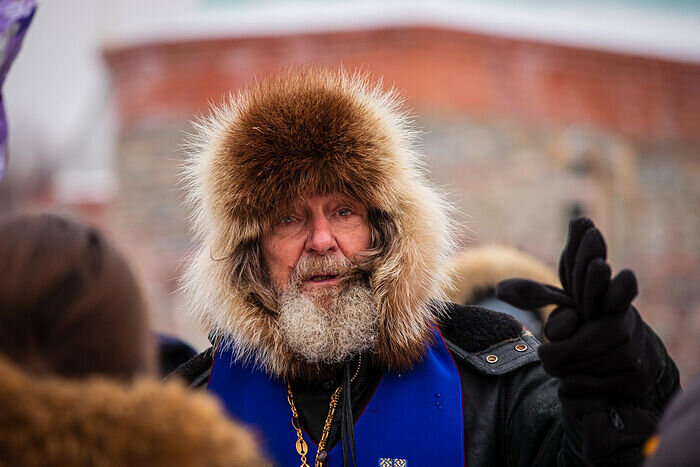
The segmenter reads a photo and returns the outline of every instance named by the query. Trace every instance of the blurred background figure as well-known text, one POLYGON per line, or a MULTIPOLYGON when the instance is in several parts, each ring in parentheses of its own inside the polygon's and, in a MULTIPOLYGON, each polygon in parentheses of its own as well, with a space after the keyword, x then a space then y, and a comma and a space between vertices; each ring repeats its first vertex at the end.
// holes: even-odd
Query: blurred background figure
POLYGON ((50 376, 37 377, 23 371, 0 353, 0 457, 2 465, 19 466, 132 466, 149 465, 166 467, 176 465, 221 467, 230 466, 265 466, 252 434, 223 416, 217 403, 206 394, 195 394, 178 384, 143 380, 128 386, 104 379, 94 378, 77 380, 50 376))
POLYGON ((155 355, 147 309, 139 284, 122 256, 98 230, 67 218, 51 214, 13 216, 0 223, 0 263, 2 267, 2 279, 0 283, 0 352, 30 373, 79 377, 98 375, 125 380, 141 375, 153 374, 155 370, 155 355))
POLYGON ((684 391, 675 397, 667 408, 657 428, 657 434, 648 441, 645 447, 645 453, 647 459, 643 467, 695 467, 700 465, 700 446, 698 442, 700 435, 700 375, 696 375, 684 391))
POLYGON ((200 351, 208 341, 184 316, 178 285, 181 261, 192 245, 177 179, 193 117, 252 79, 284 67, 306 65, 365 70, 385 88, 397 87, 415 113, 431 179, 451 191, 463 229, 460 248, 496 243, 521 247, 547 264, 556 264, 569 218, 585 213, 606 233, 613 269, 632 268, 642 285, 638 302, 646 320, 660 334, 684 375, 700 372, 700 354, 690 345, 700 337, 700 215, 700 189, 700 3, 686 0, 389 0, 379 3, 366 0, 155 0, 91 1, 42 2, 4 89, 11 127, 10 148, 16 154, 0 187, 0 211, 59 207, 91 221, 125 245, 143 280, 157 330, 184 339, 200 351), (540 228, 558 225, 562 230, 540 228))
POLYGON ((10 67, 17 55, 27 29, 33 17, 36 7, 36 0, 0 0, 0 181, 3 176, 7 162, 7 142, 8 130, 5 109, 1 89, 10 67))
POLYGON ((520 309, 497 299, 495 293, 497 282, 515 277, 527 279, 560 287, 559 279, 553 270, 535 257, 517 249, 498 245, 469 247, 451 259, 449 266, 453 287, 447 292, 450 300, 459 304, 475 305, 510 314, 519 321, 542 342, 543 325, 554 306, 549 306, 533 311, 520 309))
POLYGON ((13 216, 0 222, 0 263, 2 270, 0 285, 0 463, 15 466, 110 465, 173 465, 250 466, 262 464, 253 436, 223 416, 218 405, 208 396, 191 394, 178 383, 162 384, 151 378, 135 378, 156 374, 154 344, 146 305, 136 278, 122 256, 98 230, 67 218, 50 214, 13 216))

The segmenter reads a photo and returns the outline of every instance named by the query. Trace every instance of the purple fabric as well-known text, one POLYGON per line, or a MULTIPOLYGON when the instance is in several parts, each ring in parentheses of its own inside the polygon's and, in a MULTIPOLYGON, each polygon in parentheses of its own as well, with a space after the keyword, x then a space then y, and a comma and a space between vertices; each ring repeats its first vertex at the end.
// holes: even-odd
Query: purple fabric
POLYGON ((5 169, 6 162, 7 140, 8 131, 5 110, 1 90, 10 67, 18 52, 27 29, 33 17, 36 7, 36 0, 0 0, 0 180, 2 179, 5 169))

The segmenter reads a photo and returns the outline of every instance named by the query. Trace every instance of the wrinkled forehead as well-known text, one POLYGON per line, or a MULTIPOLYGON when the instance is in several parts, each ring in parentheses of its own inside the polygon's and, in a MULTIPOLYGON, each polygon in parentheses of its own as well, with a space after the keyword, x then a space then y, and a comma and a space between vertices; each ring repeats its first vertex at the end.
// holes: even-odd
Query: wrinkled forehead
POLYGON ((354 209, 362 211, 367 211, 367 207, 364 203, 352 196, 347 194, 333 192, 327 194, 319 193, 315 193, 292 200, 292 202, 288 203, 287 208, 294 210, 302 209, 325 208, 330 208, 342 205, 347 205, 354 209))

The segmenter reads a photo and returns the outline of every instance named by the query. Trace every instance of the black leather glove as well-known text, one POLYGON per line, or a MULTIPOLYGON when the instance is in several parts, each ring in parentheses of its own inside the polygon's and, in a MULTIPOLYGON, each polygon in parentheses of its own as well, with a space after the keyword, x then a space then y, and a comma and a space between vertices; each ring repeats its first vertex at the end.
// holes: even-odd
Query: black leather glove
POLYGON ((523 279, 509 279, 498 284, 497 295, 499 299, 522 309, 532 309, 551 304, 557 305, 544 327, 544 334, 550 340, 538 349, 544 369, 560 380, 560 395, 575 412, 591 408, 590 399, 641 398, 651 390, 663 368, 663 361, 651 333, 631 303, 637 293, 637 281, 631 270, 623 270, 611 279, 611 271, 606 261, 606 245, 600 232, 589 218, 578 218, 570 223, 568 241, 560 257, 559 276, 563 289, 523 279), (586 403, 578 404, 580 399, 587 399, 586 403))

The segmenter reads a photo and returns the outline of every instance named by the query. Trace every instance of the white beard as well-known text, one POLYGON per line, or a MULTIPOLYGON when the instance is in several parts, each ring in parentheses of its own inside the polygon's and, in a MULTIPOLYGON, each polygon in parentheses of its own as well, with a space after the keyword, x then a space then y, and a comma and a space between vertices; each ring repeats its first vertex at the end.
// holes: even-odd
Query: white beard
POLYGON ((372 293, 367 285, 357 282, 323 289, 317 293, 309 293, 302 290, 298 281, 292 281, 284 291, 278 294, 279 327, 289 348, 302 360, 308 363, 341 363, 364 351, 371 350, 375 347, 378 336, 378 316, 372 293))

